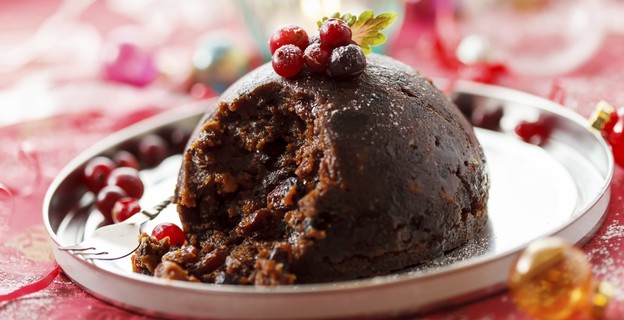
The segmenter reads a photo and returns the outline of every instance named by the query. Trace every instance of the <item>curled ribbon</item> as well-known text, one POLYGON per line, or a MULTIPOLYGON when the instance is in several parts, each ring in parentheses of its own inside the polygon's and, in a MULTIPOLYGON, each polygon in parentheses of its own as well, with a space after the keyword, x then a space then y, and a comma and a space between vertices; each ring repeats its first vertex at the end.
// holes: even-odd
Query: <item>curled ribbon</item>
POLYGON ((48 287, 59 274, 61 270, 60 266, 57 264, 55 264, 54 268, 45 276, 41 279, 34 282, 21 287, 9 293, 0 295, 0 302, 11 301, 26 295, 40 291, 48 287))

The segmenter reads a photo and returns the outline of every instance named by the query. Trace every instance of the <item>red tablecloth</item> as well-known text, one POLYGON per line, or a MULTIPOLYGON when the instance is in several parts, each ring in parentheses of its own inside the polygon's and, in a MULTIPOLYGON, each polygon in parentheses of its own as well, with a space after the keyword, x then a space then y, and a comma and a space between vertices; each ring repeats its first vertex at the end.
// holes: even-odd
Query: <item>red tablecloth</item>
MULTIPOLYGON (((51 181, 61 168, 79 152, 110 133, 152 114, 181 105, 189 99, 161 88, 131 89, 93 79, 84 79, 56 82, 43 92, 64 92, 65 96, 58 98, 60 102, 82 105, 42 119, 18 123, 0 128, 0 182, 17 192, 11 198, 0 190, 0 293, 5 293, 37 280, 53 268, 55 260, 51 254, 51 243, 43 227, 41 211, 44 194, 51 181), (110 106, 112 101, 105 98, 112 93, 125 95, 125 107, 110 106), (82 100, 76 103, 74 96, 82 100), (84 95, 86 89, 90 94, 84 95)), ((103 303, 78 288, 61 273, 47 289, 13 301, 0 303, 0 319, 121 319, 146 318, 103 303)), ((565 105, 585 116, 590 114, 595 103, 601 99, 606 99, 621 106, 624 102, 624 91, 620 86, 624 79, 624 36, 610 36, 594 59, 576 72, 558 78, 559 83, 566 93, 565 105)), ((595 277, 609 281, 618 288, 616 296, 607 311, 607 319, 624 319, 624 215, 624 171, 616 166, 612 187, 612 196, 606 220, 598 232, 584 248, 592 264, 595 277)), ((429 319, 526 319, 515 307, 509 295, 505 292, 423 317, 429 319)), ((505 85, 547 97, 552 85, 553 78, 518 77, 504 79, 505 85)), ((414 56, 396 55, 429 74, 437 75, 434 64, 414 56)))

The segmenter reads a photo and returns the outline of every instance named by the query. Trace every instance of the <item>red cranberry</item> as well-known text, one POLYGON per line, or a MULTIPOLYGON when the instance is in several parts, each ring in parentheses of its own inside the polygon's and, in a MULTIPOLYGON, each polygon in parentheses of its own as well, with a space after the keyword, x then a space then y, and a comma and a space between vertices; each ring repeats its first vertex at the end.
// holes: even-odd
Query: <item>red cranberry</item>
POLYGON ((112 218, 113 222, 118 223, 124 221, 130 217, 137 213, 141 210, 139 203, 139 199, 131 197, 125 197, 116 201, 112 209, 112 218))
POLYGON ((152 167, 157 165, 165 159, 169 154, 169 148, 167 142, 161 137, 157 135, 153 134, 145 137, 139 142, 139 153, 141 161, 148 167, 152 167))
POLYGON ((139 173, 136 169, 128 167, 120 167, 113 170, 109 176, 107 181, 108 185, 114 185, 119 187, 124 190, 127 195, 131 197, 139 198, 143 195, 144 191, 144 186, 139 176, 139 173))
POLYGON ((294 76, 302 70, 304 66, 303 52, 299 47, 292 45, 284 45, 277 50, 274 54, 272 60, 272 66, 276 73, 285 78, 289 78, 294 76))
POLYGON ((140 170, 140 165, 138 159, 131 153, 127 151, 123 150, 120 150, 114 154, 113 159, 119 168, 120 167, 127 167, 132 168, 138 170, 140 170))
POLYGON ((470 118, 472 125, 478 127, 493 130, 497 130, 500 126, 500 122, 503 116, 503 109, 499 107, 494 109, 485 108, 481 107, 475 109, 470 118))
POLYGON ((101 213, 108 219, 112 218, 111 217, 112 209, 115 203, 120 199, 127 196, 124 190, 117 186, 112 185, 108 185, 103 188, 97 193, 96 200, 96 206, 101 213))
POLYGON ((172 131, 170 137, 171 144, 174 152, 179 153, 181 153, 184 149, 190 138, 191 134, 186 130, 180 129, 179 128, 172 131))
POLYGON ((349 45, 335 48, 332 52, 327 70, 327 74, 331 77, 341 80, 347 80, 352 79, 360 75, 364 70, 366 66, 366 58, 362 50, 359 46, 350 43, 349 45))
POLYGON ((83 171, 83 178, 85 184, 90 191, 96 193, 103 188, 106 184, 109 174, 116 168, 116 164, 110 159, 102 156, 98 156, 90 160, 86 165, 83 171))
POLYGON ((319 34, 321 43, 334 48, 347 45, 351 43, 352 37, 352 31, 347 23, 340 19, 331 18, 326 20, 322 25, 319 30, 319 34))
POLYGON ((307 33, 301 27, 293 25, 289 25, 281 28, 274 33, 271 37, 269 41, 270 51, 272 55, 281 47, 285 45, 294 45, 298 47, 301 51, 305 50, 309 43, 309 39, 307 33))
POLYGON ((172 246, 182 246, 187 238, 181 228, 176 225, 172 223, 161 223, 154 228, 151 234, 154 237, 159 240, 165 239, 164 238, 169 236, 169 241, 172 246))
POLYGON ((329 47, 322 45, 318 43, 311 44, 305 49, 304 54, 305 65, 313 72, 325 72, 328 66, 329 61, 333 50, 329 47))
POLYGON ((547 140, 550 135, 550 125, 544 119, 540 119, 539 121, 533 122, 522 121, 516 125, 515 130, 516 133, 523 141, 534 144, 542 144, 547 140))
POLYGON ((315 43, 320 44, 320 36, 318 35, 314 35, 309 37, 309 45, 313 44, 315 43))

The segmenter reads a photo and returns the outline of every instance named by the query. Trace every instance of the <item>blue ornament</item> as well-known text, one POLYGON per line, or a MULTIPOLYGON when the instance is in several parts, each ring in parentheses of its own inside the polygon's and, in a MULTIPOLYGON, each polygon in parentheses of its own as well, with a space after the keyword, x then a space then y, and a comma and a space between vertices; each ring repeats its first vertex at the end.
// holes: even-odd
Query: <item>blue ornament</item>
POLYGON ((193 54, 192 61, 193 66, 192 79, 195 83, 201 83, 209 87, 218 92, 222 92, 230 85, 248 71, 249 67, 249 58, 247 53, 242 49, 222 35, 211 35, 202 39, 193 54))

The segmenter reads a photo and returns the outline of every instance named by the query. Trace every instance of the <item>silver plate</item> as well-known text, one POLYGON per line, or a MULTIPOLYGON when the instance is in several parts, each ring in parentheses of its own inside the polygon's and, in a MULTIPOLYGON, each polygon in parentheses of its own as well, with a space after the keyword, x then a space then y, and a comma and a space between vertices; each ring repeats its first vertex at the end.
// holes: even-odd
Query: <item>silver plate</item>
MULTIPOLYGON (((599 135, 586 128, 586 119, 548 100, 504 88, 461 82, 454 95, 476 108, 501 108, 504 113, 497 131, 476 128, 477 135, 484 148, 489 165, 492 183, 489 206, 490 220, 486 231, 470 243, 434 261, 391 275, 353 281, 324 284, 284 286, 272 288, 201 284, 159 279, 130 272, 129 258, 111 262, 89 262, 54 248, 55 257, 66 274, 77 284, 96 297, 121 307, 153 315, 237 319, 289 319, 388 316, 418 313, 480 297, 504 288, 513 259, 525 245, 536 238, 555 235, 574 243, 583 243, 591 237, 602 222, 609 202, 613 163, 609 147, 599 135), (513 128, 521 121, 533 121, 540 118, 547 118, 552 129, 550 138, 541 147, 525 143, 515 136, 513 128)), ((59 246, 74 244, 90 234, 102 221, 101 214, 89 208, 93 197, 80 186, 80 169, 88 160, 97 155, 110 153, 145 135, 173 127, 193 129, 205 109, 195 108, 157 116, 113 135, 81 154, 63 169, 53 182, 46 196, 43 211, 45 226, 53 241, 59 246)), ((172 193, 180 160, 179 155, 168 159, 155 169, 141 171, 147 186, 142 202, 143 207, 152 206, 172 193)), ((173 207, 144 227, 148 230, 161 220, 178 221, 173 207)))

